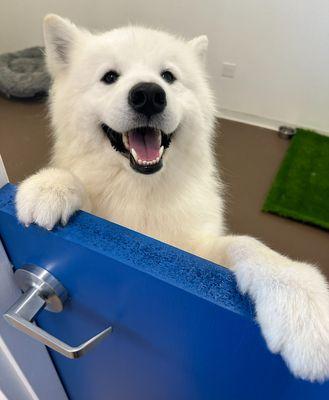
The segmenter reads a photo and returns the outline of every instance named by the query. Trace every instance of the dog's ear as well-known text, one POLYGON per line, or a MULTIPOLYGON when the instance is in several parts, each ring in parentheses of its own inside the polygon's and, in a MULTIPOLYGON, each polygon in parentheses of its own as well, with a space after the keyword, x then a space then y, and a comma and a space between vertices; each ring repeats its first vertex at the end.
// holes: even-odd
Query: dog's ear
POLYGON ((69 63, 70 59, 70 55, 75 42, 79 34, 79 30, 73 23, 54 14, 49 14, 44 19, 43 27, 47 64, 49 72, 54 76, 61 71, 65 70, 69 63))
POLYGON ((196 37, 188 42, 199 58, 202 62, 206 59, 205 58, 208 46, 208 39, 206 35, 203 35, 196 37))

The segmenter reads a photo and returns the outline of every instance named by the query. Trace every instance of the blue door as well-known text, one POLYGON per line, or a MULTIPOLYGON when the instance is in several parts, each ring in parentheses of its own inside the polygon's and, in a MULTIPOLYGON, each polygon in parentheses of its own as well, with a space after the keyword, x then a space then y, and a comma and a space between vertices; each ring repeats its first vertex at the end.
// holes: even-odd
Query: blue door
POLYGON ((39 327, 65 342, 76 346, 111 325, 114 331, 83 357, 71 360, 52 350, 48 350, 70 399, 77 400, 183 400, 290 399, 329 399, 329 383, 313 384, 296 379, 291 375, 280 357, 269 352, 253 319, 253 307, 249 300, 238 293, 232 273, 224 268, 140 234, 83 212, 77 213, 66 228, 58 226, 52 233, 33 225, 26 229, 16 221, 14 206, 15 187, 8 184, 0 192, 0 236, 8 255, 16 269, 32 264, 47 270, 63 284, 70 295, 62 312, 57 314, 43 311, 37 319, 39 327))

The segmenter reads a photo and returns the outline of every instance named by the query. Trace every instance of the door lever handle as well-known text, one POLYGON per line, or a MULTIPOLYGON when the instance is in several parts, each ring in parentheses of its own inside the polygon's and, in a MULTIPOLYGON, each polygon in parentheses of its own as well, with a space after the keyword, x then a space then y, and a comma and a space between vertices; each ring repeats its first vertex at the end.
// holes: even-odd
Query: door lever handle
POLYGON ((78 346, 71 346, 58 339, 37 326, 33 322, 37 315, 44 309, 54 312, 61 312, 68 295, 67 291, 61 283, 51 274, 45 269, 32 265, 28 265, 15 271, 15 281, 23 292, 22 296, 16 302, 4 315, 7 322, 19 330, 25 333, 68 358, 74 359, 82 356, 97 344, 111 332, 113 327, 109 327, 85 342, 78 346))

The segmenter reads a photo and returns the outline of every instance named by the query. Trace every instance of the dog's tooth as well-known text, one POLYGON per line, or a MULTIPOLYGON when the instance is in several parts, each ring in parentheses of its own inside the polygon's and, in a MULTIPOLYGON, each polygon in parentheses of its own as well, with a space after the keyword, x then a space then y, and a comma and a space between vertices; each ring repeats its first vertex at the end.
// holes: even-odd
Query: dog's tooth
POLYGON ((164 150, 164 146, 161 146, 160 149, 159 154, 159 158, 161 158, 163 154, 164 150))
POLYGON ((147 165, 147 161, 144 160, 143 163, 143 165, 147 165))
POLYGON ((138 163, 139 159, 138 161, 138 156, 134 148, 130 148, 132 149, 130 150, 132 155, 136 162, 137 161, 138 163))
POLYGON ((124 133, 122 136, 123 138, 123 142, 127 150, 128 149, 129 151, 129 144, 128 133, 124 133))
POLYGON ((137 160, 139 161, 137 161, 139 165, 142 165, 143 163, 144 162, 140 159, 137 160))
POLYGON ((158 156, 155 161, 157 162, 155 163, 158 163, 160 159, 158 156))

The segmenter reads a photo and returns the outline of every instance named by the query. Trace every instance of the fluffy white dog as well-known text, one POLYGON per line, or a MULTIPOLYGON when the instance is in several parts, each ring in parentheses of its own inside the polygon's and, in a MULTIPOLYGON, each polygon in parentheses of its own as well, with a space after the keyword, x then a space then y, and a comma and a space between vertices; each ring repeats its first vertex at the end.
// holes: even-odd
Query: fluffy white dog
POLYGON ((231 268, 235 273, 240 291, 249 294, 255 303, 258 321, 270 351, 280 353, 295 376, 310 380, 323 380, 329 377, 329 291, 325 279, 314 266, 294 261, 273 251, 252 237, 224 235, 222 188, 217 175, 212 146, 214 132, 215 110, 214 101, 205 76, 204 57, 207 47, 207 38, 203 35, 188 42, 160 31, 131 26, 100 34, 92 34, 55 15, 45 17, 44 30, 48 67, 53 79, 50 102, 54 141, 51 166, 30 177, 19 186, 16 201, 19 220, 26 225, 35 223, 50 230, 58 222, 65 224, 74 211, 80 208, 231 268))

